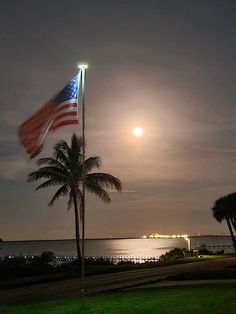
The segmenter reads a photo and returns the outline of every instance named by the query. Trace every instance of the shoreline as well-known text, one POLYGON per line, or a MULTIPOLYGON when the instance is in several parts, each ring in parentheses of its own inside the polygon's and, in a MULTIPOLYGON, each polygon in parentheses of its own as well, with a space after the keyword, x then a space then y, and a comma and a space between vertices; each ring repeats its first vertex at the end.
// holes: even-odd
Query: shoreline
MULTIPOLYGON (((136 237, 107 237, 109 238, 103 237, 105 238, 87 238, 85 239, 86 241, 91 240, 124 240, 133 239, 138 240, 136 239, 145 240, 151 239, 153 240, 164 239, 162 238, 152 238, 146 237, 148 238, 136 237)), ((75 239, 32 239, 28 240, 2 240, 2 243, 17 242, 40 242, 45 241, 43 242, 56 241, 75 241, 75 239)), ((230 239, 230 235, 189 235, 189 238, 199 238, 216 237, 220 237, 218 238, 225 237, 229 237, 230 239)), ((169 239, 168 237, 167 239, 169 239)))

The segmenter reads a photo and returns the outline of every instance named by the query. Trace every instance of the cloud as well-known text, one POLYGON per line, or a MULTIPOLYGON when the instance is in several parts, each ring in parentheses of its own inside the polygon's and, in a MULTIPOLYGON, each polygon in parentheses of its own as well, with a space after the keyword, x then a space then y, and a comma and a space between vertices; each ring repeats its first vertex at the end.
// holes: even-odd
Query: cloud
POLYGON ((10 126, 15 128, 15 127, 19 125, 23 122, 21 117, 17 111, 15 110, 10 110, 5 112, 1 115, 0 120, 1 124, 9 125, 10 126))
MULTIPOLYGON (((136 193, 136 191, 132 190, 122 190, 122 193, 136 193)), ((108 190, 108 192, 113 193, 118 193, 118 191, 114 190, 108 190)))
POLYGON ((209 147, 196 147, 196 149, 206 151, 212 152, 225 153, 236 153, 236 148, 225 148, 209 147))
POLYGON ((0 176, 5 178, 9 180, 16 181, 21 177, 22 177, 23 173, 26 173, 30 168, 30 164, 28 160, 22 157, 18 156, 9 156, 0 159, 0 176))

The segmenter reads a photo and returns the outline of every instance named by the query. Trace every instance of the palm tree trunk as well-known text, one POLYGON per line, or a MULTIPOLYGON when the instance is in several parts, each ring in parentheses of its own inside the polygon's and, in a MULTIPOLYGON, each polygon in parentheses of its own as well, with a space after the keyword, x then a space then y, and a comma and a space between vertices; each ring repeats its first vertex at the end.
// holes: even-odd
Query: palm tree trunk
POLYGON ((230 220, 236 232, 236 219, 235 218, 231 218, 230 220))
POLYGON ((234 236, 231 224, 229 218, 226 218, 227 224, 230 231, 230 233, 233 243, 235 251, 236 253, 236 240, 234 236))
POLYGON ((75 190, 74 192, 73 190, 73 198, 75 214, 75 232, 76 238, 77 252, 78 260, 81 261, 81 257, 80 242, 80 238, 79 225, 79 221, 78 204, 76 194, 75 190))

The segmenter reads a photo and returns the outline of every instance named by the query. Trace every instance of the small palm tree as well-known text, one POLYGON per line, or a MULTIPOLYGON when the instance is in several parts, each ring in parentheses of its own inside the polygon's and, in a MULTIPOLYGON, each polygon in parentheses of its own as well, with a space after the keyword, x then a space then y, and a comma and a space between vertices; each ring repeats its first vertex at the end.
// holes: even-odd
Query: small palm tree
POLYGON ((236 240, 233 232, 233 228, 234 228, 236 232, 236 193, 233 193, 226 196, 224 196, 215 201, 215 203, 212 209, 213 213, 213 217, 220 223, 224 220, 226 221, 228 226, 233 243, 236 253, 236 240))
POLYGON ((110 203, 111 199, 105 188, 112 188, 118 191, 121 191, 122 187, 119 179, 107 173, 89 173, 95 168, 100 168, 101 164, 101 160, 100 157, 90 157, 83 162, 83 157, 82 153, 83 143, 82 138, 73 134, 71 141, 71 145, 69 145, 63 140, 57 143, 54 147, 53 157, 39 159, 37 162, 39 169, 29 174, 28 179, 29 182, 36 181, 42 179, 46 179, 46 181, 39 185, 35 190, 59 185, 60 187, 51 200, 48 205, 52 206, 56 200, 63 196, 68 196, 68 209, 70 209, 73 204, 75 215, 75 229, 77 249, 78 259, 81 260, 80 243, 80 218, 83 213, 82 195, 81 186, 83 181, 86 190, 97 195, 100 199, 106 203, 110 203))

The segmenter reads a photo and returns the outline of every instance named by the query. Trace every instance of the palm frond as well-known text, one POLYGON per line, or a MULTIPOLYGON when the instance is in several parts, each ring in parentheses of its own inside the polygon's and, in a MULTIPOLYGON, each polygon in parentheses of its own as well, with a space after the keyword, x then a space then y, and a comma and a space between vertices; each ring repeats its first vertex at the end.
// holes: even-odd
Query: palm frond
POLYGON ((214 206, 212 209, 213 213, 213 217, 219 222, 223 222, 221 221, 223 220, 225 215, 223 210, 222 209, 222 208, 214 206))
POLYGON ((225 219, 230 219, 234 217, 236 217, 236 209, 235 211, 236 205, 236 193, 231 193, 231 194, 224 196, 215 201, 215 203, 212 209, 213 213, 213 217, 218 221, 221 222, 225 219))
POLYGON ((74 133, 71 139, 71 151, 77 151, 81 152, 82 151, 83 143, 82 137, 76 137, 78 136, 74 133))
POLYGON ((50 179, 61 180, 65 181, 65 178, 62 176, 55 173, 51 173, 46 171, 35 171, 33 172, 32 172, 28 175, 27 180, 29 182, 37 181, 41 179, 50 179))
POLYGON ((55 164, 53 163, 57 160, 51 157, 47 157, 49 158, 41 158, 36 161, 36 164, 39 166, 46 165, 50 165, 55 164))
POLYGON ((100 168, 101 164, 101 158, 97 156, 93 157, 91 157, 87 159, 86 159, 84 163, 80 163, 75 166, 74 166, 73 170, 74 169, 73 173, 74 179, 75 177, 77 181, 82 181, 83 175, 83 171, 85 171, 85 175, 89 173, 92 169, 96 168, 100 168))
POLYGON ((63 140, 54 145, 54 150, 53 154, 54 158, 62 163, 67 169, 70 168, 69 154, 70 148, 68 144, 63 140))
POLYGON ((42 167, 35 171, 30 173, 27 178, 28 183, 29 182, 36 181, 40 179, 56 179, 60 180, 64 179, 66 180, 68 176, 67 177, 67 173, 56 167, 49 166, 47 167, 42 167))
POLYGON ((35 190, 38 190, 42 188, 46 188, 52 186, 61 185, 59 184, 64 184, 65 182, 64 178, 63 180, 62 180, 58 178, 52 178, 54 179, 50 179, 44 182, 38 186, 35 190))
POLYGON ((69 174, 68 170, 62 162, 53 158, 49 157, 50 158, 41 158, 36 162, 38 166, 47 165, 51 165, 57 167, 65 172, 69 174))
POLYGON ((105 173, 92 173, 86 175, 86 179, 85 180, 89 182, 93 182, 99 185, 103 188, 105 187, 109 188, 113 188, 120 192, 122 190, 122 186, 121 181, 117 178, 109 174, 105 173))
POLYGON ((86 181, 85 186, 86 190, 89 192, 93 193, 99 197, 100 199, 106 203, 110 203, 111 200, 109 195, 99 184, 99 183, 94 182, 90 181, 86 181))
POLYGON ((63 163, 67 168, 69 164, 68 161, 68 156, 64 153, 66 152, 64 152, 58 148, 55 148, 54 146, 54 150, 53 154, 54 158, 62 163, 63 163))
POLYGON ((54 147, 54 150, 53 154, 54 158, 64 165, 67 169, 70 169, 70 161, 67 153, 66 153, 58 148, 54 147))
POLYGON ((56 144, 55 143, 54 149, 60 150, 61 151, 65 153, 65 155, 69 155, 68 154, 70 150, 70 148, 66 141, 62 140, 60 141, 56 144))
POLYGON ((85 172, 86 173, 87 173, 94 169, 95 168, 100 168, 102 164, 101 158, 98 156, 94 156, 96 157, 91 157, 86 159, 84 163, 81 166, 83 171, 84 168, 85 172))
POLYGON ((57 192, 56 192, 51 200, 48 205, 51 206, 52 206, 55 201, 56 200, 62 196, 64 196, 68 194, 68 188, 66 184, 65 183, 62 187, 61 186, 57 192))
POLYGON ((83 145, 82 137, 77 137, 74 133, 71 139, 71 146, 69 152, 69 156, 71 167, 71 169, 75 169, 82 163, 83 157, 82 151, 83 145))

